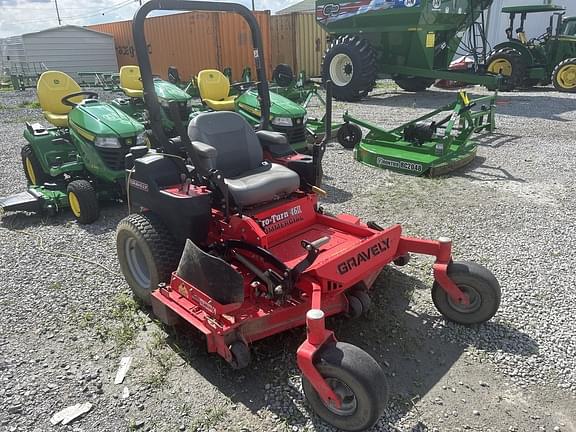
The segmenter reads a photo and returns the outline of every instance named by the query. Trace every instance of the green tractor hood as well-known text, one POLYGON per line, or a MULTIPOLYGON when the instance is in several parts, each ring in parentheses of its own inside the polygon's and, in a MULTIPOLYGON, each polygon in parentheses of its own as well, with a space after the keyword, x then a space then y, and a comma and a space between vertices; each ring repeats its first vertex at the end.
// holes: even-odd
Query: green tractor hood
POLYGON ((169 82, 165 81, 161 79, 154 79, 154 88, 157 95, 161 102, 166 101, 186 102, 192 99, 190 95, 181 89, 177 86, 169 82))
MULTIPOLYGON (((271 119, 280 117, 291 118, 303 118, 306 114, 306 109, 300 105, 274 92, 270 92, 270 102, 271 100, 270 115, 271 119)), ((250 90, 236 98, 235 102, 237 110, 243 110, 255 116, 260 117, 260 105, 258 99, 258 93, 254 90, 250 90)))
POLYGON ((107 103, 92 99, 87 99, 70 111, 68 115, 70 126, 85 138, 91 141, 96 137, 131 137, 140 134, 144 132, 144 126, 122 111, 107 103))

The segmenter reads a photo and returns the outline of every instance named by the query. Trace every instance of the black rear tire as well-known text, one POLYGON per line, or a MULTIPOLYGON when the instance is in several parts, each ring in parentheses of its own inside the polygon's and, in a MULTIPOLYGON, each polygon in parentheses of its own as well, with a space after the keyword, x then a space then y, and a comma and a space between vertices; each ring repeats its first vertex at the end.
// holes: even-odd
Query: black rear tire
POLYGON ((356 125, 347 122, 343 124, 340 128, 337 133, 337 140, 344 148, 348 149, 352 149, 358 144, 359 144, 362 138, 362 131, 360 127, 356 125))
POLYGON ((357 101, 366 96, 375 87, 377 75, 376 53, 367 40, 357 36, 341 35, 335 39, 327 50, 323 59, 321 75, 324 82, 331 80, 333 97, 337 100, 344 101, 357 101))
POLYGON ((421 92, 426 90, 434 84, 435 80, 419 77, 397 76, 399 77, 394 78, 395 83, 404 90, 410 92, 421 92))
POLYGON ((368 353, 353 345, 341 342, 325 345, 317 355, 316 366, 321 375, 325 378, 333 389, 343 400, 342 408, 337 409, 324 403, 310 382, 303 376, 302 383, 305 396, 312 408, 323 420, 337 428, 346 431, 362 431, 369 428, 375 424, 383 412, 388 400, 388 386, 385 375, 381 367, 368 353))
MULTIPOLYGON (((517 88, 523 86, 526 80, 527 65, 525 63, 520 52, 510 48, 503 48, 495 52, 487 59, 486 63, 487 71, 493 73, 498 74, 501 70, 503 75, 507 78, 503 84, 499 88, 500 91, 512 91, 517 88), (509 71, 504 70, 501 66, 510 67, 509 71)), ((485 86, 488 90, 493 91, 498 88, 491 86, 485 86)))
POLYGON ((97 194, 92 184, 86 180, 74 180, 68 184, 67 191, 69 204, 74 215, 80 224, 90 224, 97 220, 99 215, 99 204, 97 194))
POLYGON ((178 244, 164 223, 154 214, 149 212, 130 215, 119 222, 117 229, 116 242, 118 258, 122 272, 136 299, 147 306, 151 304, 150 294, 163 282, 169 282, 172 272, 176 270, 183 250, 183 244, 178 244))
POLYGON ((482 323, 492 318, 498 310, 501 299, 501 288, 495 276, 486 268, 476 263, 464 261, 460 262, 452 262, 448 267, 448 275, 456 285, 470 297, 470 305, 455 304, 437 282, 434 282, 432 289, 432 299, 437 309, 446 319, 460 324, 469 325, 482 323))
POLYGON ((43 170, 41 165, 38 159, 34 153, 30 144, 26 144, 21 151, 21 156, 24 172, 27 180, 30 185, 41 185, 50 180, 50 176, 46 174, 43 170))

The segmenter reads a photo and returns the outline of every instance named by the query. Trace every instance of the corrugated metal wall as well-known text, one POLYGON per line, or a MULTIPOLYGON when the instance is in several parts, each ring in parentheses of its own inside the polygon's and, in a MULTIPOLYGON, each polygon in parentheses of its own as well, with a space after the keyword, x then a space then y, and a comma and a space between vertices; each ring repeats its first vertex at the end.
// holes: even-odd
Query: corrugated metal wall
POLYGON ((296 74, 303 69, 308 76, 316 76, 320 75, 321 61, 327 46, 327 34, 317 23, 313 13, 296 12, 291 14, 271 16, 271 22, 272 52, 272 62, 274 66, 282 63, 289 64, 293 69, 296 74))
POLYGON ((98 33, 74 26, 65 26, 44 31, 22 35, 27 63, 44 63, 48 69, 60 70, 67 73, 78 80, 78 72, 118 72, 113 38, 109 35, 98 33))
POLYGON ((7 38, 3 39, 0 42, 1 65, 2 71, 9 70, 15 65, 19 70, 27 62, 21 35, 7 38))
MULTIPOLYGON (((146 19, 145 32, 148 43, 153 72, 167 79, 168 66, 177 66, 182 80, 187 80, 202 69, 211 68, 223 69, 231 66, 234 79, 239 81, 243 67, 250 65, 254 74, 255 68, 252 50, 251 36, 249 27, 239 15, 216 12, 188 12, 146 19)), ((116 45, 116 52, 119 66, 137 64, 130 20, 89 26, 91 29, 113 34, 116 45)), ((268 74, 271 74, 270 11, 255 12, 262 34, 265 59, 268 74)))

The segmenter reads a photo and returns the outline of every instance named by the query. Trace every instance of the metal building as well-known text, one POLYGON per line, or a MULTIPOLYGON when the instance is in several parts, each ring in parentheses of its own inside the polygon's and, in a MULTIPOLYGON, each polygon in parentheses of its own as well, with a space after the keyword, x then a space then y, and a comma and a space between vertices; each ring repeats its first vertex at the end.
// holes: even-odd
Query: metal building
POLYGON ((118 72, 118 66, 113 36, 108 34, 73 25, 67 25, 3 39, 0 42, 1 65, 2 69, 19 73, 39 71, 46 69, 59 70, 71 75, 74 79, 78 79, 78 72, 118 72))

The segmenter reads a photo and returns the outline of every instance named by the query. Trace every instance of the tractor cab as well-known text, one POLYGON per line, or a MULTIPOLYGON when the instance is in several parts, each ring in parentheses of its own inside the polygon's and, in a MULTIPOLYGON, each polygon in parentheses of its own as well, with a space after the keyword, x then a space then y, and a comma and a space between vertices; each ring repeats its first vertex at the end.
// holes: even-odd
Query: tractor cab
POLYGON ((509 15, 509 26, 506 30, 507 41, 495 46, 487 62, 487 70, 492 73, 500 73, 506 77, 506 86, 500 90, 508 91, 524 87, 553 84, 556 89, 563 92, 576 92, 576 18, 564 18, 566 7, 557 5, 530 5, 507 7, 503 8, 502 12, 509 15), (537 14, 546 13, 550 14, 547 28, 538 36, 526 36, 525 24, 529 14, 537 14), (516 28, 516 19, 519 15, 520 23, 516 28))
POLYGON ((543 43, 552 36, 559 34, 562 23, 562 17, 565 12, 565 7, 556 5, 531 5, 527 6, 521 6, 503 7, 502 12, 509 15, 509 26, 506 30, 506 34, 509 41, 513 41, 518 42, 524 45, 534 45, 539 43, 543 43), (547 13, 552 13, 549 20, 549 25, 544 33, 536 37, 529 39, 525 31, 525 25, 528 14, 539 13, 547 13), (519 27, 515 28, 515 21, 518 14, 520 18, 519 27), (557 31, 554 32, 555 23, 557 31))

